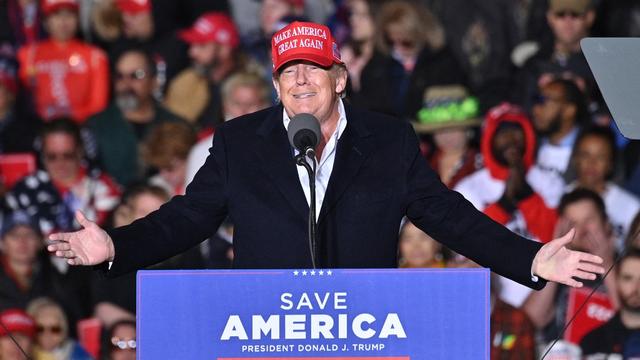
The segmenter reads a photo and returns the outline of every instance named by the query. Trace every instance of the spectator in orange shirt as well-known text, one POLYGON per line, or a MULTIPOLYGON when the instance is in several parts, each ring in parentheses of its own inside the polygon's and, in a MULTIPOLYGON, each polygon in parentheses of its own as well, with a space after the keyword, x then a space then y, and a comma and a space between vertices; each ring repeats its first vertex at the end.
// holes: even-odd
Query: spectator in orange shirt
POLYGON ((58 117, 67 116, 82 124, 87 117, 104 109, 108 101, 109 73, 107 57, 104 52, 75 38, 78 26, 78 0, 43 0, 42 11, 45 17, 45 26, 51 38, 22 48, 18 52, 20 67, 19 75, 26 88, 32 92, 33 101, 38 113, 45 121, 58 117))

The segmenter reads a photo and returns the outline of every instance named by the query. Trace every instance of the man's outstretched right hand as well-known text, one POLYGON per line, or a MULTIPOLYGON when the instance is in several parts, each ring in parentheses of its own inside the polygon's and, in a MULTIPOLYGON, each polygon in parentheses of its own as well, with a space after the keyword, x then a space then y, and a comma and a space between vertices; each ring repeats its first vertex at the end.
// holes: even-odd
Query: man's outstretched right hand
POLYGON ((108 261, 113 261, 115 254, 114 244, 110 236, 95 223, 89 220, 78 210, 75 215, 77 220, 84 229, 75 232, 65 233, 54 233, 49 236, 47 249, 58 257, 66 259, 68 264, 73 265, 96 265, 108 261))

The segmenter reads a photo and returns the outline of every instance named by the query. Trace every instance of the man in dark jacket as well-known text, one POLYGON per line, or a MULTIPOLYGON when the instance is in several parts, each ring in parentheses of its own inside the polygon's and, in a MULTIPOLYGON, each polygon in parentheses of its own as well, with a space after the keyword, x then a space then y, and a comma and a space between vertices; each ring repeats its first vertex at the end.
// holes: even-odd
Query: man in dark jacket
POLYGON ((307 240, 307 219, 310 194, 305 171, 296 168, 295 153, 288 142, 286 129, 296 114, 309 113, 319 119, 321 134, 317 149, 318 166, 316 206, 319 210, 317 267, 330 268, 395 267, 399 224, 405 215, 419 228, 482 265, 531 287, 540 288, 546 283, 536 277, 577 286, 582 285, 573 276, 590 279, 605 271, 596 263, 603 261, 596 256, 568 250, 563 246, 571 240, 572 232, 543 246, 518 236, 484 216, 459 194, 446 188, 421 156, 416 136, 410 124, 396 119, 346 106, 339 97, 346 89, 347 73, 328 28, 319 24, 294 22, 275 34, 272 41, 273 64, 273 82, 282 104, 223 124, 216 132, 211 154, 188 188, 185 196, 176 197, 152 214, 129 225, 107 233, 78 213, 77 218, 85 228, 81 232, 53 234, 48 249, 75 266, 111 262, 109 274, 116 275, 157 262, 196 244, 212 234, 228 214, 234 221, 234 268, 304 268, 313 267, 307 240))

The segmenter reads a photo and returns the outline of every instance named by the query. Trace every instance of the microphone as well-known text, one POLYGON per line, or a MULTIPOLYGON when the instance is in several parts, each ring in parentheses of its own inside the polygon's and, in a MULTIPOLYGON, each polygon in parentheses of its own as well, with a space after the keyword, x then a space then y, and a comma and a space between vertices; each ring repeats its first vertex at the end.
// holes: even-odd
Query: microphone
POLYGON ((319 250, 316 235, 317 231, 316 214, 316 191, 315 182, 317 165, 316 160, 315 149, 319 142, 321 134, 319 121, 311 114, 305 113, 301 113, 292 117, 287 130, 288 137, 290 144, 300 152, 296 157, 296 164, 305 168, 309 177, 310 199, 310 203, 308 223, 308 237, 311 262, 314 269, 317 267, 317 263, 319 256, 319 250), (311 165, 307 162, 306 156, 310 159, 311 165))
POLYGON ((309 149, 314 150, 319 142, 321 134, 320 125, 317 119, 311 114, 305 113, 301 113, 294 116, 293 117, 290 122, 287 130, 289 141, 291 145, 302 153, 306 154, 309 149))

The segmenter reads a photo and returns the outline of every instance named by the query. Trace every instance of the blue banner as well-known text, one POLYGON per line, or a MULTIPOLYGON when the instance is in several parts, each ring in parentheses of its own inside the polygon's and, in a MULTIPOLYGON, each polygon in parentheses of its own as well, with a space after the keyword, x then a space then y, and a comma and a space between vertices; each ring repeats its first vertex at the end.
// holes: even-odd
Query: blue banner
POLYGON ((138 271, 138 322, 137 335, 139 359, 225 359, 382 359, 489 359, 489 271, 485 269, 418 269, 384 270, 234 270, 212 271, 138 271))

